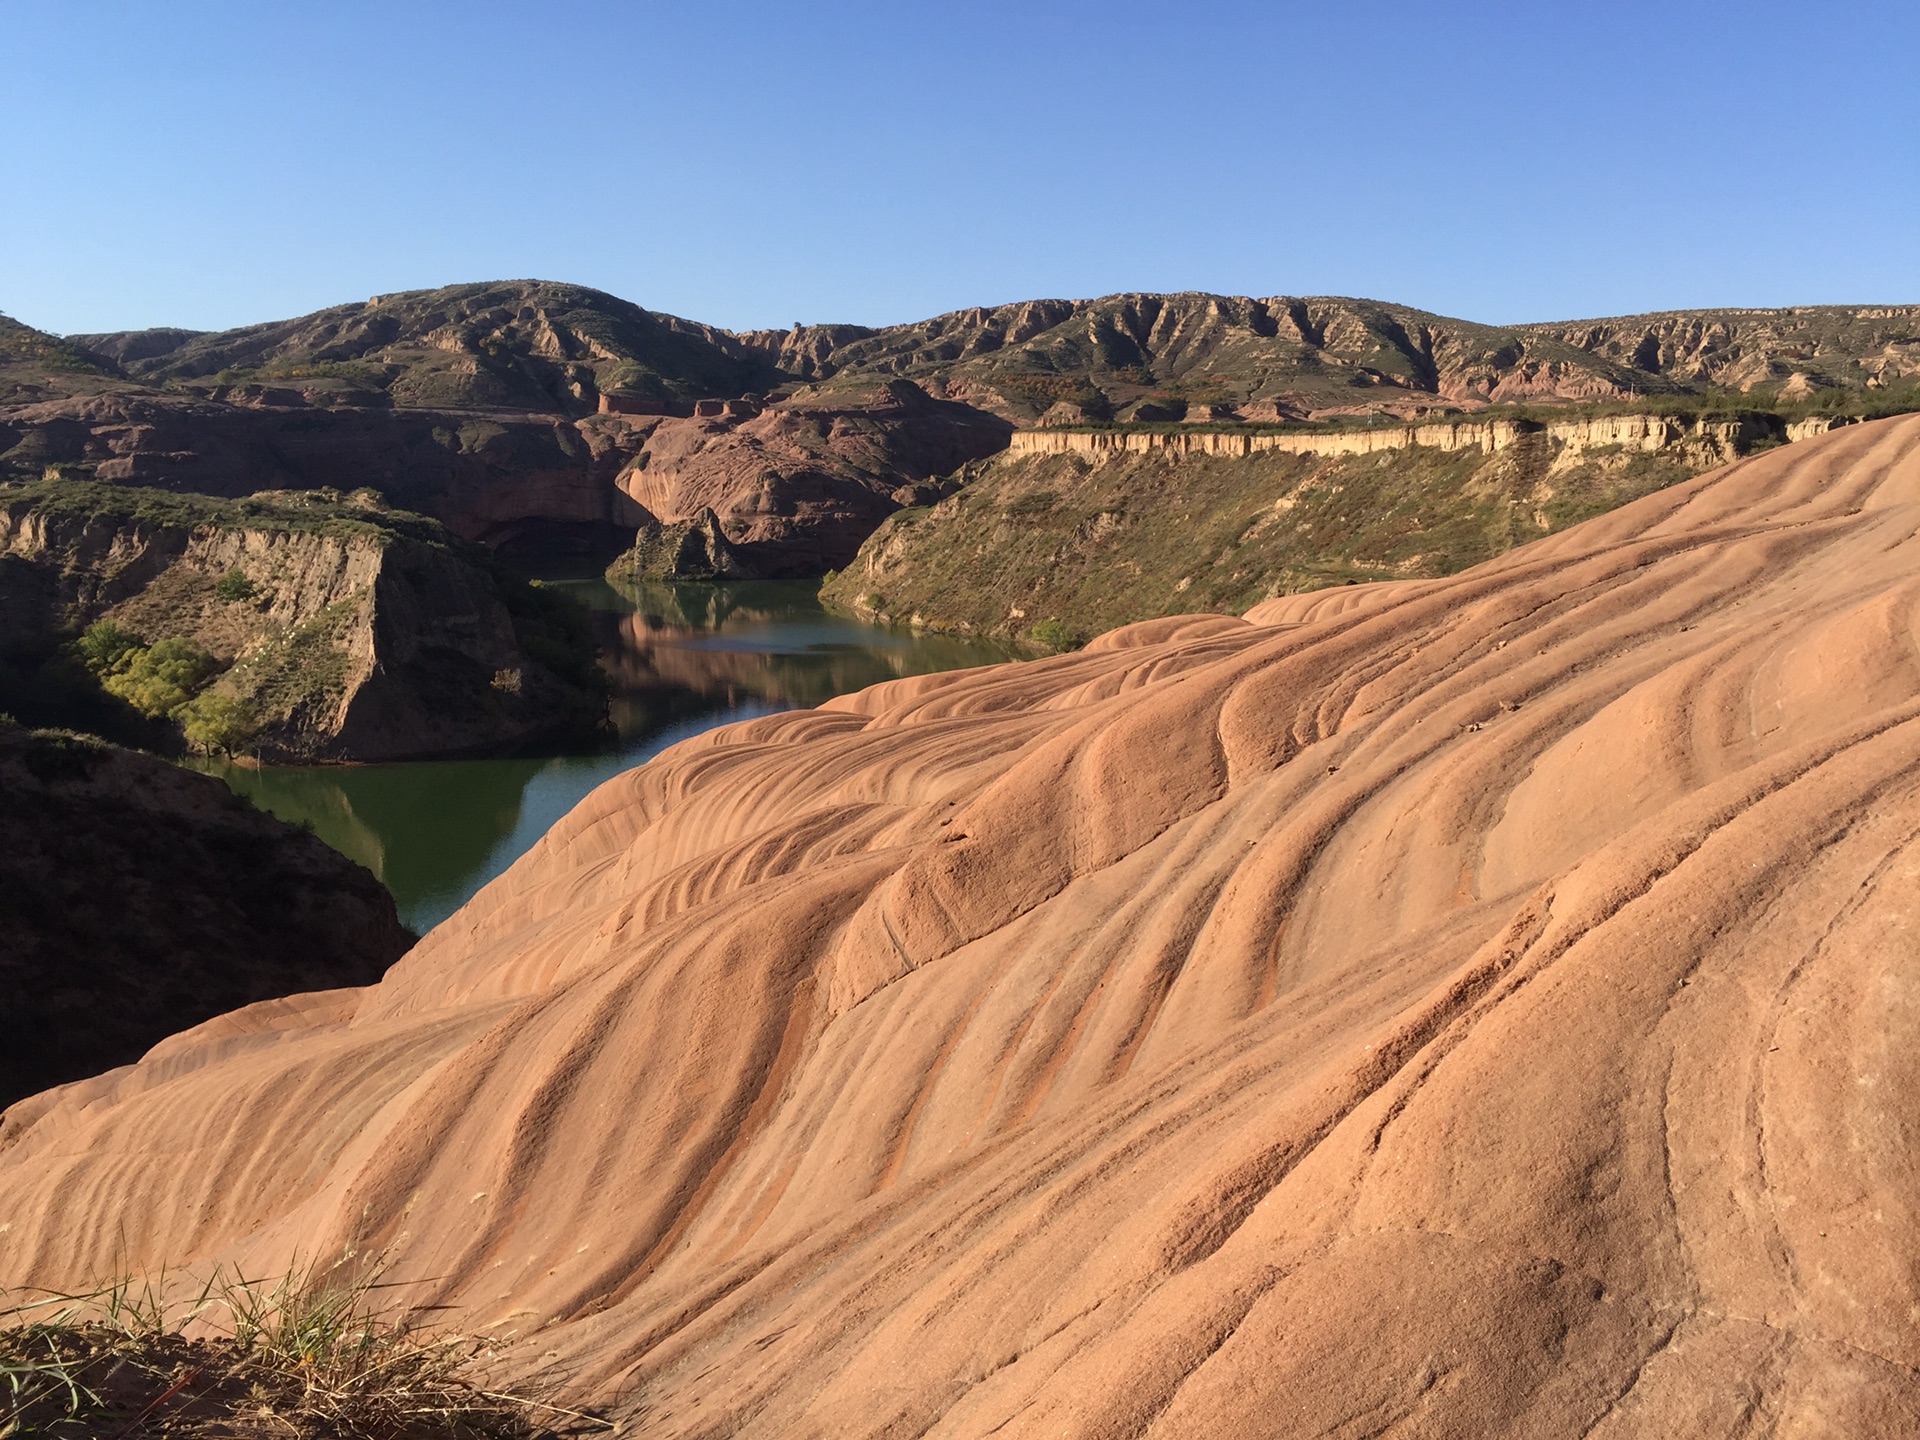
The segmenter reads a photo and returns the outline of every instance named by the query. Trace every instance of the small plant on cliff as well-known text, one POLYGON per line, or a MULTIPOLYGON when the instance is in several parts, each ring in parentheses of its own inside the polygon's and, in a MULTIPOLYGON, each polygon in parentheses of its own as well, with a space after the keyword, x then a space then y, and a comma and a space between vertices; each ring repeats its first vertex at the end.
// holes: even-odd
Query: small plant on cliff
POLYGON ((250 599, 256 592, 256 587, 249 577, 239 567, 232 567, 216 581, 214 588, 216 596, 223 602, 236 603, 250 599))

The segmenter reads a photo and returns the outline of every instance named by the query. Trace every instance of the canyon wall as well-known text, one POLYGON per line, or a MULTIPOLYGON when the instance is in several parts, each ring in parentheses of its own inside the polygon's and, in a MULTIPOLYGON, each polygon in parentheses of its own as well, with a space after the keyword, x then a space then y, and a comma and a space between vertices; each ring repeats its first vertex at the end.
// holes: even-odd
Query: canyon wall
POLYGON ((377 760, 486 751, 595 733, 601 709, 584 622, 571 637, 564 604, 500 573, 482 552, 465 553, 431 521, 310 493, 256 496, 229 507, 194 496, 152 496, 88 482, 56 481, 0 496, 0 613, 12 638, 66 632, 105 619, 129 630, 143 645, 171 638, 188 639, 225 669, 211 689, 243 705, 259 733, 247 742, 250 752, 278 761, 377 760))
POLYGON ((1015 431, 1008 443, 1012 455, 1147 453, 1241 456, 1269 452, 1322 456, 1363 455, 1417 447, 1444 450, 1477 449, 1489 455, 1531 436, 1543 436, 1556 447, 1655 450, 1697 441, 1712 446, 1724 461, 1738 458, 1759 442, 1803 440, 1851 422, 1820 417, 1791 422, 1759 414, 1728 420, 1703 420, 1647 414, 1630 414, 1597 418, 1542 422, 1509 420, 1442 422, 1311 433, 1262 433, 1253 431, 1093 430, 1044 429, 1015 431))

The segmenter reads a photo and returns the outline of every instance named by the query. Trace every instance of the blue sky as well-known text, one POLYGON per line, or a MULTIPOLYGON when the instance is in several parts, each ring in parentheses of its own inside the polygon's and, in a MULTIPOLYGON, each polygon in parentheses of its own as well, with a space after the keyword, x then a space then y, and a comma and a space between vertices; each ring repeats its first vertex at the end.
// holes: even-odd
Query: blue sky
POLYGON ((468 280, 535 276, 597 285, 650 307, 737 328, 835 320, 887 324, 978 303, 1139 290, 1368 295, 1492 323, 1718 305, 1920 300, 1920 5, 1832 3, 1234 4, 699 3, 192 3, 0 0, 0 311, 61 333, 167 324, 219 329, 373 294, 468 280))

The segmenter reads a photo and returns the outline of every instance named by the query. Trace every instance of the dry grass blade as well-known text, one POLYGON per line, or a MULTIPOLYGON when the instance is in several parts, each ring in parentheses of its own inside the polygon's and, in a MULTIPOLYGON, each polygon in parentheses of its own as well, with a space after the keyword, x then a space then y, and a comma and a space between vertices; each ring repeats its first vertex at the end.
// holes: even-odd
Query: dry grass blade
POLYGON ((536 1411, 565 1419, 572 1430, 613 1428, 593 1416, 479 1386, 471 1377, 485 1350, 477 1340, 423 1331, 397 1303, 386 1302, 383 1260, 351 1262, 327 1267, 307 1264, 271 1282, 215 1273, 183 1304, 169 1305, 166 1278, 118 1278, 82 1295, 43 1295, 0 1311, 0 1440, 74 1440, 219 1437, 338 1437, 342 1440, 527 1440, 554 1433, 533 1423, 536 1411))

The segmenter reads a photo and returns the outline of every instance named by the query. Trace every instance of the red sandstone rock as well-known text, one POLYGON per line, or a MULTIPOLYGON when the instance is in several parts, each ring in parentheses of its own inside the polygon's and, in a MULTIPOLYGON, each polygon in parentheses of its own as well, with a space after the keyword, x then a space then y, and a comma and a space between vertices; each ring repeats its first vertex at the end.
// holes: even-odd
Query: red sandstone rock
POLYGON ((1113 631, 1074 656, 915 679, 698 737, 604 786, 370 990, 231 1016, 170 1040, 137 1068, 36 1100, 0 1125, 0 1283, 75 1287, 120 1266, 240 1264, 256 1275, 347 1246, 391 1250, 408 1297, 524 1342, 505 1365, 672 1436, 1544 1437, 1912 1436, 1920 1431, 1920 1167, 1912 1109, 1920 1072, 1912 919, 1920 905, 1920 418, 1865 424, 1739 462, 1448 579, 1355 587, 1113 631))

